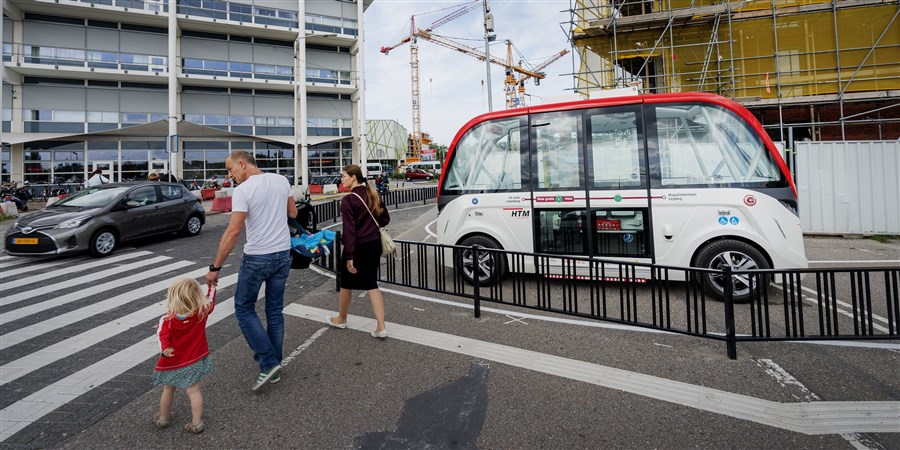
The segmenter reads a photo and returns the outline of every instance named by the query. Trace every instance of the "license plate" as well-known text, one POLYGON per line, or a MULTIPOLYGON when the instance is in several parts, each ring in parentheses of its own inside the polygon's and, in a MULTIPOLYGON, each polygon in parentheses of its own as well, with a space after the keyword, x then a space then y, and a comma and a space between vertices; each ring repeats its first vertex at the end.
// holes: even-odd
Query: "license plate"
POLYGON ((13 244, 20 245, 37 245, 38 243, 38 238, 14 238, 13 240, 13 244))

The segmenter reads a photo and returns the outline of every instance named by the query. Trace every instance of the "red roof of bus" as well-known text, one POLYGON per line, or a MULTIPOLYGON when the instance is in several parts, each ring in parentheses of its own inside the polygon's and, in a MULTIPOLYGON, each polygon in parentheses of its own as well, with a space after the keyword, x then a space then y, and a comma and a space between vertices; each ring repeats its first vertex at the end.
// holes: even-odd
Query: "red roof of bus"
POLYGON ((797 189, 784 160, 771 139, 758 121, 748 110, 732 100, 717 95, 704 93, 673 93, 671 94, 653 94, 613 97, 538 105, 526 107, 492 112, 479 115, 469 121, 456 133, 446 154, 438 186, 442 186, 447 165, 451 158, 462 135, 477 124, 490 120, 499 119, 530 113, 556 112, 591 108, 645 103, 649 104, 691 102, 701 102, 721 106, 735 113, 747 122, 761 138, 778 166, 789 182, 796 199, 797 189))

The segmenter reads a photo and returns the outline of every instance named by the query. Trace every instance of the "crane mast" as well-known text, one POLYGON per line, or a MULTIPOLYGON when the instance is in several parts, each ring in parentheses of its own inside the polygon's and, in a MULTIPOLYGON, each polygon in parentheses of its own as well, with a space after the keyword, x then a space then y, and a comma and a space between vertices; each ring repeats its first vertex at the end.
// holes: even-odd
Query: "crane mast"
POLYGON ((410 34, 392 46, 383 47, 379 50, 386 55, 392 50, 402 45, 410 43, 411 88, 412 106, 412 152, 411 156, 417 160, 420 156, 422 141, 419 67, 418 48, 418 37, 431 42, 476 58, 482 61, 487 60, 492 64, 498 65, 506 69, 505 89, 507 109, 524 105, 524 81, 530 78, 538 80, 545 78, 545 74, 541 70, 569 52, 565 49, 555 54, 532 70, 513 64, 512 59, 512 43, 507 39, 507 56, 505 60, 494 56, 490 56, 484 52, 461 44, 443 36, 432 34, 433 30, 462 16, 478 8, 481 4, 481 0, 474 0, 445 16, 434 21, 428 29, 415 29, 415 14, 410 19, 410 34), (518 80, 515 74, 519 75, 518 80))
MULTIPOLYGON (((412 157, 418 160, 420 156, 422 139, 421 124, 420 91, 418 48, 417 44, 415 22, 415 14, 410 19, 410 35, 404 38, 400 42, 388 47, 383 47, 379 50, 386 55, 392 50, 406 43, 410 43, 411 92, 412 101, 412 157)), ((460 17, 477 8, 480 4, 480 0, 475 0, 464 5, 460 8, 434 21, 427 30, 430 31, 460 17)))

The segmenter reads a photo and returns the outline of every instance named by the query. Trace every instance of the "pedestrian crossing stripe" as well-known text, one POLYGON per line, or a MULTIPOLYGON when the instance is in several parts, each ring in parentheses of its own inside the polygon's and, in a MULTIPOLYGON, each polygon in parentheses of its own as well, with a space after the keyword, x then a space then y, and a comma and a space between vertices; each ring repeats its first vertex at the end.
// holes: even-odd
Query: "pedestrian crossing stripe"
POLYGON ((3 290, 17 288, 23 286, 40 282, 46 282, 52 280, 57 277, 77 272, 81 272, 98 267, 107 266, 111 264, 143 256, 153 255, 151 252, 143 251, 138 252, 133 252, 112 256, 106 259, 92 260, 83 264, 74 265, 48 272, 44 272, 28 277, 21 277, 3 282, 0 286, 3 290))
MULTIPOLYGON (((158 337, 154 334, 127 348, 46 387, 12 404, 0 411, 0 442, 4 441, 18 432, 50 413, 135 366, 158 355, 158 337)), ((233 297, 219 303, 207 320, 207 328, 234 313, 233 297)), ((263 290, 257 299, 265 298, 263 290)), ((221 288, 224 279, 218 281, 221 288)))
MULTIPOLYGON (((153 295, 165 290, 176 280, 183 277, 192 278, 197 278, 204 275, 208 269, 204 268, 185 274, 181 274, 116 296, 69 312, 54 316, 44 321, 18 329, 0 336, 0 350, 7 348, 49 332, 122 306, 132 301, 153 295)), ((0 325, 33 315, 45 310, 57 307, 70 302, 86 298, 113 288, 120 287, 195 264, 187 261, 179 261, 166 266, 153 269, 112 282, 75 292, 53 299, 6 313, 0 315, 0 325)))
MULTIPOLYGON (((32 372, 64 358, 102 342, 134 327, 160 317, 166 311, 164 299, 142 309, 96 327, 36 351, 16 360, 0 366, 0 386, 7 384, 32 372)), ((219 288, 226 288, 236 283, 238 274, 233 274, 219 280, 218 284, 219 288)))
MULTIPOLYGON (((132 283, 143 281, 152 276, 167 272, 171 270, 194 264, 195 263, 182 261, 176 262, 164 267, 151 269, 144 272, 115 280, 111 282, 95 285, 75 292, 71 292, 55 298, 33 304, 26 307, 19 308, 6 313, 0 314, 0 325, 3 325, 71 302, 79 300, 110 290, 122 287, 132 283)), ((140 294, 140 291, 134 291, 135 294, 140 294)))
POLYGON ((8 268, 6 263, 3 263, 3 269, 0 273, 0 286, 3 285, 2 281, 9 279, 14 276, 24 273, 42 271, 48 268, 64 264, 68 264, 70 265, 81 262, 77 260, 61 259, 29 265, 23 265, 23 267, 14 266, 17 268, 8 268))
POLYGON ((163 256, 147 259, 94 273, 89 276, 76 279, 71 279, 10 295, 0 299, 0 306, 5 306, 25 300, 61 290, 70 288, 81 285, 95 282, 98 280, 122 273, 134 271, 143 267, 153 265, 171 259, 170 257, 163 256))

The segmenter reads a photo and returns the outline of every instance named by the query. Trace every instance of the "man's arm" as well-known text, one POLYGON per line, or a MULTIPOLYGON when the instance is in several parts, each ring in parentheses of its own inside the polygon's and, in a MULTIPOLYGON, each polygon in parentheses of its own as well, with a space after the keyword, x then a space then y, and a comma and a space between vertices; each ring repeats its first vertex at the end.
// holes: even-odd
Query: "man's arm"
POLYGON ((287 200, 288 204, 287 209, 287 213, 290 218, 296 218, 298 214, 298 211, 292 194, 291 196, 289 196, 287 200))
MULTIPOLYGON (((213 266, 221 268, 235 245, 245 224, 247 212, 233 212, 228 225, 220 241, 216 255, 213 261, 213 266)), ((209 271, 206 276, 206 281, 208 286, 217 286, 219 271, 209 271)))

